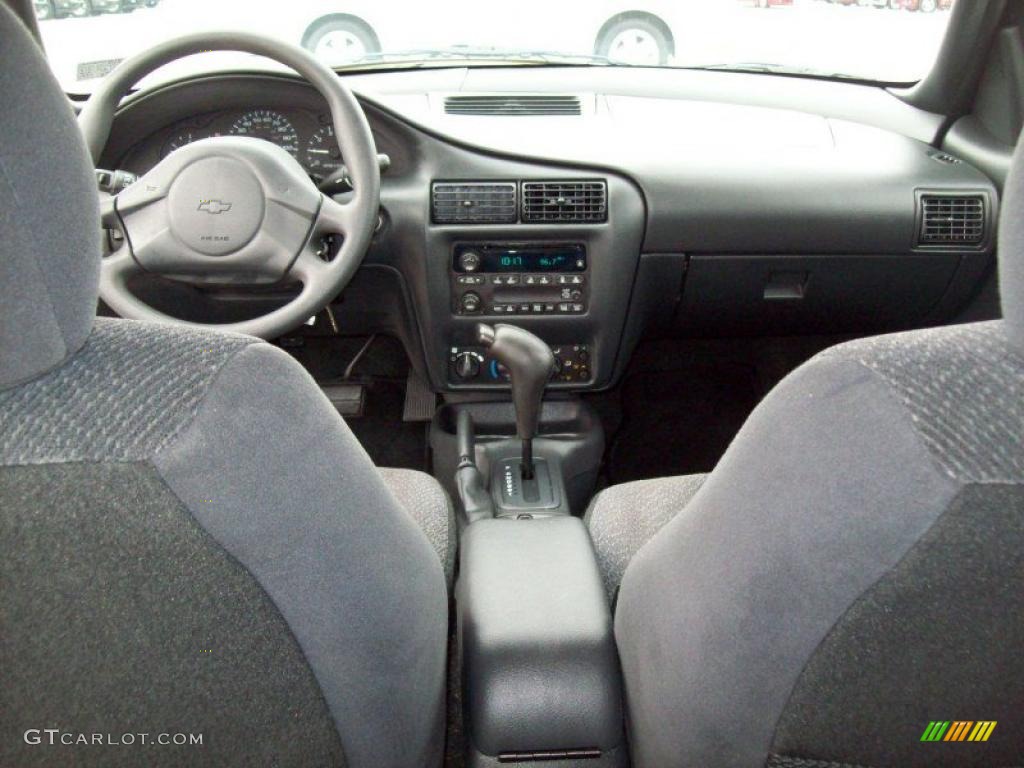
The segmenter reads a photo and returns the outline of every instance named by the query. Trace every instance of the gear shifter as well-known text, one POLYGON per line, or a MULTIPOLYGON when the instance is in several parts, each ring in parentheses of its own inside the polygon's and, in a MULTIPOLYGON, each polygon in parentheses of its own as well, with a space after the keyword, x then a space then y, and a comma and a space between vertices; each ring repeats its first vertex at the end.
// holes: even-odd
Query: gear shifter
POLYGON ((503 324, 492 326, 480 324, 476 327, 478 342, 489 350, 491 355, 507 368, 510 374, 513 401, 516 413, 517 435, 522 441, 522 477, 527 480, 533 480, 534 466, 532 451, 532 442, 537 432, 544 390, 554 369, 554 357, 549 346, 534 334, 515 326, 503 324))

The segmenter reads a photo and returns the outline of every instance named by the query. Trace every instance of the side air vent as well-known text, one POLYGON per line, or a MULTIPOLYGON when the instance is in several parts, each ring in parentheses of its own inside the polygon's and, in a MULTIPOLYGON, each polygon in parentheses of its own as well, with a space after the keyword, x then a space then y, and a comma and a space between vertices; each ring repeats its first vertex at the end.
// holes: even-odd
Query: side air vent
POLYGON ((604 222, 608 219, 607 190, 605 181, 558 182, 554 180, 541 182, 522 182, 522 222, 527 223, 562 223, 566 224, 604 222))
POLYGON ((484 116, 581 116, 581 103, 579 97, 571 95, 538 95, 508 94, 506 95, 481 95, 451 96, 445 99, 445 113, 453 115, 484 116))
POLYGON ((514 223, 517 218, 517 205, 516 186, 515 182, 491 183, 457 183, 437 182, 432 185, 432 219, 435 224, 487 224, 514 223))
POLYGON ((984 241, 986 229, 985 198, 980 195, 946 195, 926 194, 921 196, 921 222, 919 236, 919 244, 925 246, 979 246, 984 241))

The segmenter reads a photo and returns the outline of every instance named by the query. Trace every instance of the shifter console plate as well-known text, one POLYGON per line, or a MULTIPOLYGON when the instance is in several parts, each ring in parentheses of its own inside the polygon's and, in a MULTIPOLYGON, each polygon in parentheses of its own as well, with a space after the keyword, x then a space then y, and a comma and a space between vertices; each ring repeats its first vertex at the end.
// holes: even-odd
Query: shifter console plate
POLYGON ((553 478, 558 477, 558 467, 552 467, 547 458, 534 457, 534 475, 532 479, 524 479, 522 475, 522 458, 518 456, 499 460, 492 465, 491 474, 492 494, 495 499, 498 517, 538 513, 542 515, 549 514, 561 505, 561 483, 553 478))

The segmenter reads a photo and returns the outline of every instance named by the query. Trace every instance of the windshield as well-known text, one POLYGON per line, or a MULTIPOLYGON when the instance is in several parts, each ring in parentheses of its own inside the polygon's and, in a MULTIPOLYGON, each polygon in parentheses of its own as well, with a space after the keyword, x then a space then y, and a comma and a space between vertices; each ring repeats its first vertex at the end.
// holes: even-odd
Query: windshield
MULTIPOLYGON (((35 0, 36 12, 53 69, 68 92, 86 93, 122 59, 172 37, 205 30, 238 29, 270 36, 304 46, 334 67, 356 69, 446 66, 560 65, 707 68, 765 71, 899 83, 916 82, 930 70, 944 35, 954 0, 557 0, 520 0, 516 3, 490 3, 477 0, 435 0, 429 3, 406 0, 35 0)), ((273 66, 243 54, 205 54, 174 64, 171 74, 180 75, 215 69, 273 66)))

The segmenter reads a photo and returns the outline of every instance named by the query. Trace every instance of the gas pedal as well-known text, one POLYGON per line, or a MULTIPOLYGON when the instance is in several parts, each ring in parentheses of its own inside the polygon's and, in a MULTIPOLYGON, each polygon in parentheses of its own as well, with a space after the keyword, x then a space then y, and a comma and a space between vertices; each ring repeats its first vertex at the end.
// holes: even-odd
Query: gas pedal
POLYGON ((436 408, 436 395, 416 372, 411 367, 407 378, 403 413, 403 422, 427 422, 432 421, 436 408))

